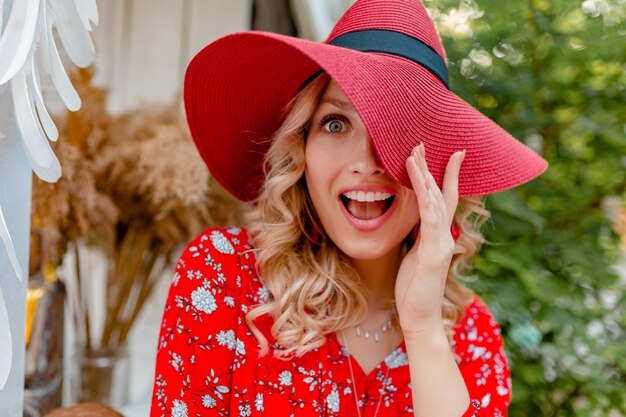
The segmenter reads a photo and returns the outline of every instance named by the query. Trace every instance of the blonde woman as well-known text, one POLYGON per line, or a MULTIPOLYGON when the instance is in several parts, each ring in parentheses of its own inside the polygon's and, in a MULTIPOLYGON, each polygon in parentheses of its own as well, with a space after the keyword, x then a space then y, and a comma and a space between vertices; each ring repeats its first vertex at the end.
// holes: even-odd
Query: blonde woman
POLYGON ((358 0, 342 17, 325 43, 315 43, 274 34, 247 32, 231 35, 206 46, 189 65, 185 82, 185 102, 190 128, 197 146, 214 177, 239 199, 249 202, 247 227, 209 228, 187 247, 177 265, 163 319, 157 360, 152 416, 411 416, 505 416, 510 397, 510 378, 497 324, 482 301, 461 283, 465 263, 483 243, 479 228, 488 216, 478 196, 517 186, 539 175, 546 167, 545 161, 448 90, 444 51, 431 20, 419 0, 358 0))

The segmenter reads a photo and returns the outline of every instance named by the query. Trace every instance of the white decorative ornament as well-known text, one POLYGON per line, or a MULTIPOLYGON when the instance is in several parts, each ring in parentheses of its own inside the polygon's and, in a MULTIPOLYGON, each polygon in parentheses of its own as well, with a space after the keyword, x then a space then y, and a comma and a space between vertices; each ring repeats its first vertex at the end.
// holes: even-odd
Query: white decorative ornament
MULTIPOLYGON (((40 70, 52 80, 54 86, 66 107, 73 111, 80 109, 81 101, 63 66, 53 33, 54 27, 69 58, 78 67, 86 67, 94 61, 95 51, 90 35, 91 23, 98 24, 97 0, 14 0, 4 27, 5 1, 0 0, 0 86, 10 82, 15 118, 26 156, 34 172, 44 181, 55 182, 62 176, 60 164, 48 142, 58 140, 58 131, 45 106, 41 89, 40 70)), ((12 342, 6 303, 0 286, 0 391, 6 385, 12 362, 12 342)), ((22 273, 3 213, 0 206, 0 237, 16 275, 21 281, 22 273)), ((0 131, 0 141, 4 137, 0 131)))
MULTIPOLYGON (((6 24, 3 31, 4 0, 0 0, 0 79, 0 85, 10 83, 15 118, 26 156, 34 172, 43 180, 49 182, 55 182, 61 177, 61 167, 47 140, 57 141, 58 131, 45 106, 41 89, 40 70, 50 78, 62 101, 69 110, 79 110, 81 103, 80 98, 73 87, 63 66, 53 33, 55 27, 69 59, 79 67, 86 67, 94 61, 95 50, 89 34, 92 22, 97 24, 98 14, 95 0, 14 0, 6 24)), ((14 262, 14 249, 0 209, 0 231, 0 235, 17 275, 21 276, 19 265, 14 262)))
MULTIPOLYGON (((2 209, 0 206, 0 238, 3 242, 8 254, 9 259, 11 263, 18 278, 22 281, 22 272, 11 238, 8 228, 3 215, 2 209)), ((2 328, 0 325, 0 329, 2 328)))
POLYGON ((2 290, 0 286, 0 366, 0 390, 2 390, 6 384, 10 372, 12 361, 12 343, 9 322, 7 309, 2 290))
POLYGON ((14 3, 5 29, 0 38, 0 54, 3 58, 0 62, 0 85, 5 83, 9 80, 23 67, 27 57, 32 48, 36 28, 40 2, 39 0, 22 0, 14 3))

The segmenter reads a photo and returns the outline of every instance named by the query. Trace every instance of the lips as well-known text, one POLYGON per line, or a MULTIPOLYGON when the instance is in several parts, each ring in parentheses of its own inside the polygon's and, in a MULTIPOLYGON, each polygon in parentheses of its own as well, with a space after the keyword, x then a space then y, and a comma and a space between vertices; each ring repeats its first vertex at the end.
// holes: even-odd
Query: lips
POLYGON ((378 218, 387 212, 392 205, 395 198, 394 194, 388 192, 372 191, 347 191, 340 195, 341 200, 349 214, 355 218, 361 220, 370 220, 378 218))

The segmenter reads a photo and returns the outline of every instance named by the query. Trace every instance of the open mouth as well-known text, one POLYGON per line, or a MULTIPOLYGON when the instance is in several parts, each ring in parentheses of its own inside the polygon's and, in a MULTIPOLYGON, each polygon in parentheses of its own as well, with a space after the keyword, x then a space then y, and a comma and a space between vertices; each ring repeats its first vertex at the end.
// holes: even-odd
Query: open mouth
POLYGON ((340 195, 340 198, 349 214, 360 220, 370 220, 382 216, 392 205, 395 198, 394 194, 386 192, 375 192, 353 191, 348 191, 340 195))

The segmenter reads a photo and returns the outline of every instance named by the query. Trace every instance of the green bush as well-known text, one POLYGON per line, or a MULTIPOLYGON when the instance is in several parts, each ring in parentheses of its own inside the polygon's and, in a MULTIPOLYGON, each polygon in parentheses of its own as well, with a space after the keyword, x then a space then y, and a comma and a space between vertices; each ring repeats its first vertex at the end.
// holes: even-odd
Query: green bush
POLYGON ((452 90, 545 157, 551 166, 540 178, 522 187, 488 197, 487 204, 493 215, 485 230, 489 244, 474 261, 479 280, 471 284, 488 303, 502 327, 513 378, 513 400, 509 416, 626 416, 626 307, 624 301, 626 285, 613 268, 619 257, 618 240, 601 207, 605 196, 626 196, 626 43, 625 38, 626 2, 619 0, 479 0, 433 0, 426 3, 436 20, 448 53, 452 90))

